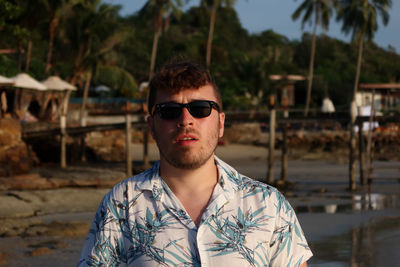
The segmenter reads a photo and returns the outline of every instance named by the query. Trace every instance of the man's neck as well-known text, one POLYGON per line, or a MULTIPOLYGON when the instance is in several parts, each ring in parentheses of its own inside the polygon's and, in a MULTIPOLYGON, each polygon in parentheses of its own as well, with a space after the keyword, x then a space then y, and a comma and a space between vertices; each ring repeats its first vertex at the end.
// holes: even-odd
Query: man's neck
POLYGON ((160 175, 170 188, 175 194, 182 192, 183 193, 188 191, 191 192, 202 191, 206 188, 212 187, 213 189, 217 181, 218 172, 214 160, 214 156, 213 156, 204 164, 198 168, 194 169, 183 169, 177 168, 168 163, 166 160, 161 158, 160 165, 160 175))
POLYGON ((196 225, 199 226, 201 221, 202 215, 212 197, 213 191, 218 179, 218 172, 214 160, 213 155, 206 163, 199 168, 193 170, 179 169, 172 166, 162 158, 160 164, 160 175, 182 204, 196 225))

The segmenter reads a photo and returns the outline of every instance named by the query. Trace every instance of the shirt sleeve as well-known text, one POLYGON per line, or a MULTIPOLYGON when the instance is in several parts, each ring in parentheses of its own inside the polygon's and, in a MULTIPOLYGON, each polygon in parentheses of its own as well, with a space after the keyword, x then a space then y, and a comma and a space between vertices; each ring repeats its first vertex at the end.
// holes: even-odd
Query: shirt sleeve
POLYGON ((303 232, 293 209, 281 193, 277 192, 276 195, 276 216, 274 232, 270 241, 271 254, 270 266, 292 266, 297 267, 312 257, 312 253, 308 245, 303 232))
POLYGON ((121 229, 121 223, 123 215, 118 207, 118 203, 107 194, 103 199, 98 209, 83 248, 80 259, 77 266, 126 266, 126 255, 123 242, 123 235, 121 229))

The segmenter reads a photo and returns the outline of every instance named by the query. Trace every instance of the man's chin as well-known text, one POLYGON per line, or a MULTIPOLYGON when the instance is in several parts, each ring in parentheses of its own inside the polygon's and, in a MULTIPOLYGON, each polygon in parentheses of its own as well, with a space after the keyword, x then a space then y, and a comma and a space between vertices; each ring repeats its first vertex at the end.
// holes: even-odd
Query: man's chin
POLYGON ((213 156, 211 154, 209 157, 201 158, 193 158, 188 155, 184 156, 179 158, 180 159, 174 158, 168 158, 166 159, 169 163, 170 164, 176 168, 180 169, 191 170, 197 169, 201 167, 213 156))

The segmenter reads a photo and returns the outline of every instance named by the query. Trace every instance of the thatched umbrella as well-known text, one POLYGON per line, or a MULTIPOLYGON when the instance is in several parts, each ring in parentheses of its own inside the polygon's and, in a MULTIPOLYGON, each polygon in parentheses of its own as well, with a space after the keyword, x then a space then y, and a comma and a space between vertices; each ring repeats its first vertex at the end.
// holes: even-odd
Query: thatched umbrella
POLYGON ((24 94, 26 90, 42 91, 46 91, 47 87, 27 74, 25 73, 21 73, 11 78, 14 82, 13 87, 17 88, 14 99, 14 109, 18 115, 22 117, 27 111, 30 102, 34 93, 30 91, 28 95, 28 99, 24 99, 24 94), (21 91, 21 89, 25 89, 21 91))
POLYGON ((13 80, 8 78, 1 75, 0 76, 0 86, 9 86, 14 84, 14 81, 13 80))
POLYGON ((60 77, 56 76, 50 76, 45 80, 41 82, 44 85, 50 90, 56 90, 60 91, 69 90, 77 90, 77 88, 73 85, 61 79, 60 77))
POLYGON ((63 114, 66 114, 67 112, 68 105, 69 99, 71 92, 77 90, 77 88, 73 85, 61 79, 60 77, 56 76, 50 76, 45 80, 41 82, 44 85, 50 90, 53 91, 51 94, 47 94, 47 95, 42 106, 42 111, 45 111, 50 100, 51 98, 52 100, 52 107, 55 107, 54 95, 54 91, 58 91, 61 93, 60 97, 60 105, 58 110, 57 111, 53 110, 54 111, 52 112, 57 114, 61 112, 61 109, 63 109, 63 114), (63 104, 61 104, 62 101, 63 104))
POLYGON ((44 85, 27 74, 25 73, 21 73, 11 78, 14 82, 14 87, 29 89, 37 90, 42 91, 46 91, 48 88, 44 85))

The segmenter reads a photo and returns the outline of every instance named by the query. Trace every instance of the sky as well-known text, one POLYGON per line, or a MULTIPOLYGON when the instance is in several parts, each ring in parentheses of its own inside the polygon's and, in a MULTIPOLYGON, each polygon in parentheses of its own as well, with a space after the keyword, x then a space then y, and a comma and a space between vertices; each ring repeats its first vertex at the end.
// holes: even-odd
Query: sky
MULTIPOLYGON (((312 27, 307 24, 302 31, 301 26, 301 18, 296 21, 292 21, 291 15, 302 2, 302 0, 237 0, 235 7, 243 27, 251 33, 258 33, 263 31, 272 29, 273 31, 286 36, 290 39, 300 39, 304 31, 308 32, 312 32, 312 27)), ((378 20, 378 30, 375 35, 374 40, 380 47, 387 49, 390 44, 396 51, 400 55, 400 0, 392 0, 392 7, 389 12, 390 18, 388 25, 384 26, 380 18, 378 20)), ((103 0, 107 3, 117 4, 122 5, 121 16, 129 15, 139 10, 147 0, 103 0)), ((328 36, 348 42, 351 40, 351 33, 347 36, 341 32, 341 22, 337 23, 334 18, 332 18, 329 29, 326 33, 328 36)), ((190 5, 198 5, 199 0, 192 0, 190 5)), ((322 33, 322 30, 319 30, 318 34, 322 33)))

